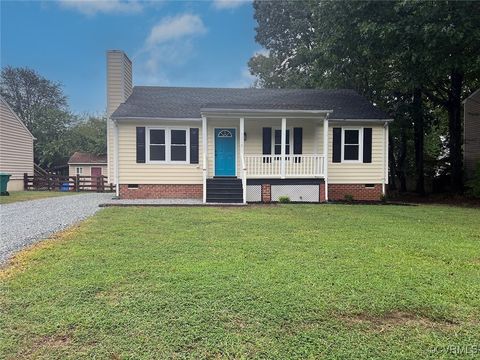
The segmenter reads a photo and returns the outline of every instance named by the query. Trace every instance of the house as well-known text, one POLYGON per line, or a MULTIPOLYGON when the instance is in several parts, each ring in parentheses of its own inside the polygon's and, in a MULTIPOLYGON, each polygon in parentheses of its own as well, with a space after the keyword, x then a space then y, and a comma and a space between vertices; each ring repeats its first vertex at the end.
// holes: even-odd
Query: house
POLYGON ((464 107, 464 162, 466 178, 471 179, 477 166, 480 162, 480 89, 478 89, 463 101, 464 107))
POLYGON ((108 180, 115 184, 119 198, 197 198, 207 202, 264 202, 277 201, 281 195, 289 196, 292 201, 307 202, 322 202, 330 200, 342 200, 350 196, 357 200, 379 200, 384 193, 388 178, 388 124, 392 119, 353 90, 247 89, 196 88, 132 86, 132 63, 123 51, 111 50, 107 54, 108 180))
POLYGON ((0 97, 0 172, 11 174, 10 180, 7 187, 7 191, 21 191, 24 187, 23 174, 34 175, 34 157, 33 142, 35 139, 23 122, 16 114, 2 97, 0 97))
POLYGON ((74 176, 78 175, 85 176, 96 176, 107 175, 107 155, 98 155, 82 152, 76 151, 70 158, 68 162, 69 172, 69 176, 74 176))

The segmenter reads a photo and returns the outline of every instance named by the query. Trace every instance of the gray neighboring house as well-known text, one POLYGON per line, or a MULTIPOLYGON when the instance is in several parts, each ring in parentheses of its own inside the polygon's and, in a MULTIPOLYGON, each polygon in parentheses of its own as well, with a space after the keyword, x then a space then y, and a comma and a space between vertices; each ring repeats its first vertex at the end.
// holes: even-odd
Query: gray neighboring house
POLYGON ((467 180, 472 178, 478 163, 480 163, 480 89, 478 89, 467 98, 464 101, 464 160, 465 172, 467 180))

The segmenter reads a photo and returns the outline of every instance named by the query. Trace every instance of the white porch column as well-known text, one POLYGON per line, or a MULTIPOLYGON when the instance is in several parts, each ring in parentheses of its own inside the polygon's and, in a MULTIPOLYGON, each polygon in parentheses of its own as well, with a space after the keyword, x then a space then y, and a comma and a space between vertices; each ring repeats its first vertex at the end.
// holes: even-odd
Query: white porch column
POLYGON ((323 143, 324 165, 324 172, 325 194, 325 201, 328 201, 328 165, 329 161, 328 156, 328 129, 329 125, 328 114, 327 114, 324 119, 323 124, 323 143))
POLYGON ((284 179, 285 177, 285 171, 286 169, 285 164, 286 144, 286 118, 282 118, 281 127, 281 178, 284 179))
POLYGON ((207 118, 204 116, 202 116, 202 165, 203 187, 203 203, 206 203, 207 191, 206 187, 207 183, 208 167, 208 155, 207 157, 208 151, 207 146, 208 142, 207 135, 207 118))
POLYGON ((240 147, 240 155, 242 170, 242 178, 243 200, 244 205, 246 202, 246 171, 244 153, 244 141, 245 135, 244 137, 245 132, 244 119, 242 116, 240 119, 239 127, 240 147))

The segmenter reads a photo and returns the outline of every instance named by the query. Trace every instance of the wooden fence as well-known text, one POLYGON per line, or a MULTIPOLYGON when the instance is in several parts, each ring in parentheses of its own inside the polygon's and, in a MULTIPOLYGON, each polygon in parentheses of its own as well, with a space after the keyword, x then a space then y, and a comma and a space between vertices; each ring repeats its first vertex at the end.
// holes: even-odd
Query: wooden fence
POLYGON ((99 192, 114 191, 114 185, 108 182, 107 177, 102 175, 98 176, 82 176, 78 175, 74 176, 48 175, 43 176, 35 175, 30 177, 26 172, 24 175, 24 190, 51 191, 88 191, 99 192))

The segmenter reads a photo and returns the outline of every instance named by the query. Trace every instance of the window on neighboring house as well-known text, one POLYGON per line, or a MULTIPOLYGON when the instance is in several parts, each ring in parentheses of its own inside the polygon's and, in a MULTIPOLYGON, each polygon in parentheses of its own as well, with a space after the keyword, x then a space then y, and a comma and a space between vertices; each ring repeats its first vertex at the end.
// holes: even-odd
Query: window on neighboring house
POLYGON ((148 143, 149 155, 149 162, 187 162, 189 151, 188 152, 189 142, 187 134, 188 129, 166 128, 161 129, 149 129, 148 143))
MULTIPOLYGON (((274 132, 274 142, 273 140, 274 154, 277 155, 281 155, 281 129, 275 129, 274 132)), ((290 133, 291 135, 290 129, 286 129, 286 141, 285 154, 288 155, 290 154, 290 145, 291 141, 290 140, 290 133)))
POLYGON ((360 129, 343 128, 343 137, 342 135, 343 143, 343 161, 360 161, 360 149, 361 145, 360 140, 360 129))
POLYGON ((77 175, 81 175, 83 172, 83 168, 81 167, 77 167, 76 169, 76 173, 77 175))

